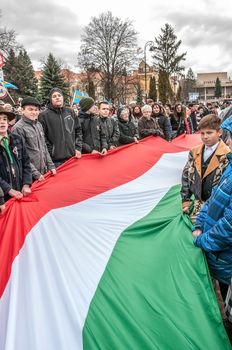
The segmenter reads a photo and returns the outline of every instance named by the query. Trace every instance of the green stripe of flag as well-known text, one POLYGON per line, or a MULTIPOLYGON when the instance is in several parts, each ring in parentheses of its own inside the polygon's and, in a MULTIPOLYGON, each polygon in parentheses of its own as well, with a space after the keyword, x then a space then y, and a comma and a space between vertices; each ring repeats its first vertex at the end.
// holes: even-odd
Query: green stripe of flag
POLYGON ((205 260, 201 251, 192 244, 191 225, 187 218, 182 215, 180 207, 179 185, 172 188, 154 209, 147 216, 133 224, 123 232, 116 245, 95 294, 90 307, 83 331, 83 339, 84 349, 93 350, 148 350, 152 349, 167 350, 171 349, 176 350, 196 349, 224 350, 231 349, 228 339, 223 326, 205 260))

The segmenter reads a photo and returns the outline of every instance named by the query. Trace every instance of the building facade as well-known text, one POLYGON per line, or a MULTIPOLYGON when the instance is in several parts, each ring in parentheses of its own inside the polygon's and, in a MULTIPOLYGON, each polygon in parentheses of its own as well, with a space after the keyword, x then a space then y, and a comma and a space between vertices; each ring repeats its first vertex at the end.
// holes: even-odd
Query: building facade
POLYGON ((211 73, 199 73, 197 74, 196 87, 196 91, 199 92, 199 100, 202 101, 218 100, 215 96, 215 88, 216 80, 218 77, 221 83, 222 94, 221 98, 228 98, 232 97, 232 81, 229 76, 228 78, 228 73, 226 72, 215 72, 211 73))

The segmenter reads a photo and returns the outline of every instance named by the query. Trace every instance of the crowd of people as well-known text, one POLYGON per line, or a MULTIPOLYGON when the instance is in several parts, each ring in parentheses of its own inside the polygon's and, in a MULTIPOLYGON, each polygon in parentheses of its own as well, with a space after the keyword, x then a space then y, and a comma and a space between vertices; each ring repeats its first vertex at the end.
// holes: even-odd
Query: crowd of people
POLYGON ((63 92, 58 88, 53 88, 49 95, 49 102, 45 108, 41 108, 39 101, 33 97, 24 97, 15 112, 10 104, 0 105, 0 213, 5 211, 5 202, 10 198, 19 199, 30 194, 32 181, 46 181, 44 176, 49 170, 54 177, 57 167, 72 157, 80 158, 82 154, 90 153, 105 156, 108 151, 125 144, 136 143, 148 136, 159 136, 170 142, 174 138, 182 134, 192 134, 198 131, 201 135, 202 145, 196 147, 190 151, 188 160, 183 170, 181 192, 183 212, 190 216, 194 224, 193 234, 194 238, 194 244, 205 251, 210 271, 213 278, 219 281, 222 298, 227 301, 226 308, 230 321, 232 304, 231 291, 232 263, 232 190, 232 117, 227 118, 221 125, 220 108, 227 107, 208 103, 206 106, 202 104, 190 103, 186 106, 181 103, 171 106, 149 100, 141 106, 120 106, 116 108, 105 100, 97 104, 91 97, 83 97, 78 106, 65 107, 63 92), (222 138, 222 128, 224 133, 222 138))

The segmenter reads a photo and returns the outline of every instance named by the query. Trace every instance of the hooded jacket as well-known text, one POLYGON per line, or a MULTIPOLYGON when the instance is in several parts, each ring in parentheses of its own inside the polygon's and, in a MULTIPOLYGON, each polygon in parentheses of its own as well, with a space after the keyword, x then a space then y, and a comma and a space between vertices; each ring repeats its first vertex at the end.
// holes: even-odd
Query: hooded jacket
POLYGON ((101 126, 99 118, 97 116, 91 115, 87 113, 82 110, 80 110, 79 115, 80 123, 82 131, 82 135, 83 139, 82 148, 83 153, 90 153, 94 150, 101 152, 103 148, 104 148, 108 149, 105 131, 103 127, 101 126))
POLYGON ((57 162, 66 160, 74 156, 76 150, 81 151, 82 149, 82 134, 81 129, 80 122, 74 111, 70 108, 66 107, 59 108, 55 108, 49 103, 47 110, 41 112, 39 116, 39 120, 43 127, 46 141, 49 152, 53 161, 57 162))

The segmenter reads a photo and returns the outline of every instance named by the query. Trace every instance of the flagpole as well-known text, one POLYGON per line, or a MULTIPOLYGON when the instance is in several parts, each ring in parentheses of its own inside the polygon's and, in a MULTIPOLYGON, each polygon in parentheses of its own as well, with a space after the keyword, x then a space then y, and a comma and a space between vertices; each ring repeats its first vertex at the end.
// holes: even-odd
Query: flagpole
POLYGON ((73 107, 75 96, 76 91, 75 89, 73 96, 71 107, 73 107))
POLYGON ((15 106, 15 101, 14 100, 11 96, 7 88, 6 89, 7 94, 15 106))

